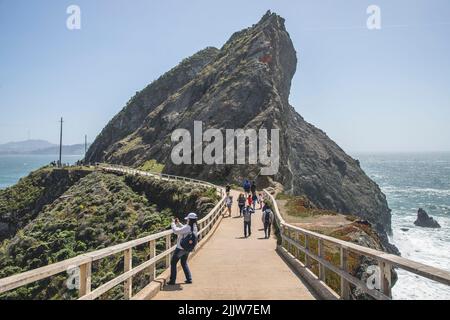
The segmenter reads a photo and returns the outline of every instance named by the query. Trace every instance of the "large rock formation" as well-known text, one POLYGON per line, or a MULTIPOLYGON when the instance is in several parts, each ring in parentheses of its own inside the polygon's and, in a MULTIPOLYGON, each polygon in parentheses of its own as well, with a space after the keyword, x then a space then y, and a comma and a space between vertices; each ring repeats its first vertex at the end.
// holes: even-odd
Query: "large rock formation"
POLYGON ((350 157, 322 131, 305 121, 289 103, 291 80, 297 68, 296 52, 284 24, 284 19, 275 14, 268 12, 257 24, 234 34, 220 50, 208 48, 188 59, 137 94, 129 103, 105 128, 88 151, 86 160, 90 162, 108 162, 140 167, 147 160, 153 159, 165 165, 164 171, 168 173, 199 178, 216 182, 240 182, 245 177, 258 178, 260 185, 267 185, 275 181, 281 183, 286 191, 294 194, 307 196, 316 206, 338 212, 355 214, 374 224, 387 243, 386 233, 391 229, 391 215, 385 197, 378 187, 361 169, 358 162, 350 157), (259 175, 262 165, 174 165, 170 156, 175 143, 171 142, 171 134, 176 129, 183 128, 193 132, 194 121, 203 121, 205 130, 209 128, 224 129, 245 129, 280 128, 280 168, 278 173, 269 177, 259 175))
POLYGON ((421 208, 419 208, 416 221, 413 223, 417 226, 429 228, 441 228, 440 224, 432 217, 430 217, 426 211, 421 208))

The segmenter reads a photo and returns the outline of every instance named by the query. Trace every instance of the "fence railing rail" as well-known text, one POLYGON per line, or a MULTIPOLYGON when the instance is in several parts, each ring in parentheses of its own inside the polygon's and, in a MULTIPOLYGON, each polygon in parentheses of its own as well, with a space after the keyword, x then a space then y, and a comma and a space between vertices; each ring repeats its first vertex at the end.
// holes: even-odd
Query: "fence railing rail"
MULTIPOLYGON (((79 300, 92 300, 99 297, 118 285, 124 283, 124 299, 131 299, 133 295, 133 276, 143 271, 150 270, 150 282, 156 278, 156 264, 162 260, 165 260, 165 268, 170 268, 170 263, 171 255, 176 248, 172 243, 173 230, 168 230, 141 238, 77 256, 73 258, 5 278, 0 279, 0 294, 53 276, 75 268, 79 268, 79 300), (92 263, 99 260, 121 253, 123 254, 124 264, 124 272, 120 275, 94 289, 91 287, 92 271, 92 263), (146 261, 137 266, 133 266, 132 261, 133 249, 143 245, 148 245, 150 254, 146 261), (165 250, 156 255, 156 245, 159 239, 164 239, 165 246, 165 250)), ((223 188, 204 181, 182 177, 164 174, 156 174, 124 167, 104 164, 98 164, 98 168, 111 172, 119 172, 129 174, 136 174, 146 176, 150 176, 161 179, 195 184, 215 188, 221 199, 209 213, 205 217, 198 221, 200 242, 215 226, 219 221, 222 214, 225 208, 225 193, 223 188)))
POLYGON ((273 206, 275 214, 275 222, 280 232, 281 242, 281 246, 308 269, 311 270, 311 264, 314 260, 318 265, 318 274, 317 278, 325 283, 325 274, 330 271, 336 274, 340 277, 340 292, 335 292, 343 299, 350 299, 350 289, 349 284, 356 286, 365 293, 378 300, 384 300, 391 299, 391 272, 392 268, 399 268, 434 281, 450 286, 450 272, 445 270, 430 266, 398 256, 369 248, 318 233, 292 225, 286 222, 280 212, 276 201, 274 197, 268 189, 263 190, 273 206), (350 253, 366 256, 376 261, 379 268, 379 280, 380 286, 379 290, 369 288, 366 282, 362 281, 350 273, 348 263, 348 258, 350 253), (340 259, 339 267, 329 261, 325 259, 324 251, 325 243, 331 244, 338 248, 340 259), (317 241, 316 253, 311 250, 311 240, 317 241), (304 254, 304 261, 300 261, 298 255, 299 251, 304 254))

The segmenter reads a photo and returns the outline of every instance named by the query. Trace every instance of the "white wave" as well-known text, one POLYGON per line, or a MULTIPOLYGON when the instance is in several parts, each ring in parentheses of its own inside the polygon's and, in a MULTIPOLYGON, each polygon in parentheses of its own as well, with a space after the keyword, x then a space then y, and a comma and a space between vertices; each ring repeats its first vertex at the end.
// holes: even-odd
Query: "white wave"
MULTIPOLYGON (((404 257, 419 262, 439 268, 450 271, 450 230, 450 217, 441 218, 440 221, 442 228, 438 229, 430 229, 417 227, 413 223, 414 215, 403 215, 394 210, 392 219, 394 234, 391 240, 399 249, 404 257), (407 231, 400 230, 403 228, 409 229, 407 231)), ((450 287, 427 279, 403 270, 399 269, 397 270, 399 278, 392 291, 394 299, 408 300, 415 299, 450 299, 450 287)))
POLYGON ((382 188, 383 192, 388 193, 386 194, 393 193, 398 193, 413 194, 411 193, 424 194, 442 196, 450 196, 450 189, 446 189, 424 188, 414 188, 412 187, 400 188, 392 186, 385 186, 383 187, 382 188))

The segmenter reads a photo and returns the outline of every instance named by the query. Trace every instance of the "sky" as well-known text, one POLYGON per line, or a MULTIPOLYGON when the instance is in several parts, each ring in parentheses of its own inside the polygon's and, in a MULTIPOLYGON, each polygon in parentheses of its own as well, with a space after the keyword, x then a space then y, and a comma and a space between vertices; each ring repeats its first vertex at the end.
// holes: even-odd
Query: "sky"
POLYGON ((297 52, 299 63, 292 85, 290 102, 307 121, 322 129, 347 152, 372 151, 450 151, 450 2, 446 0, 349 0, 343 1, 321 0, 221 0, 132 0, 0 0, 0 143, 31 139, 45 139, 55 143, 59 140, 59 118, 64 117, 64 144, 83 143, 85 133, 91 142, 112 117, 121 110, 133 95, 185 58, 208 46, 221 47, 234 32, 252 25, 269 9, 283 16, 297 52), (67 7, 77 4, 81 10, 81 30, 70 30, 66 27, 67 7), (377 5, 381 11, 381 30, 370 30, 365 26, 369 16, 366 11, 369 5, 377 5))

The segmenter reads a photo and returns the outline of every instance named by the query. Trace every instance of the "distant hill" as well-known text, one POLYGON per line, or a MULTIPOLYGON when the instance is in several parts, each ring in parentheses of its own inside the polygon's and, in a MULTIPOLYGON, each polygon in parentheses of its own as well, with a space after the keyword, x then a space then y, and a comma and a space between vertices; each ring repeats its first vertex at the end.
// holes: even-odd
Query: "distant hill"
MULTIPOLYGON (((45 154, 43 155, 52 154, 59 154, 59 145, 54 144, 44 140, 25 140, 27 141, 11 142, 4 144, 0 144, 0 155, 29 154, 45 154)), ((68 154, 75 155, 84 154, 85 150, 84 144, 76 144, 74 145, 67 145, 63 146, 63 154, 68 154)))
POLYGON ((4 144, 0 144, 0 154, 18 154, 29 153, 41 149, 45 149, 50 148, 56 146, 56 145, 44 140, 25 140, 27 141, 11 142, 4 144))
MULTIPOLYGON (((63 154, 75 155, 79 155, 84 154, 85 150, 85 148, 84 144, 74 144, 76 145, 71 145, 63 146, 62 150, 63 154)), ((59 152, 59 146, 53 146, 51 147, 45 148, 32 151, 31 154, 58 154, 59 152)), ((89 148, 89 143, 88 146, 89 148)))

